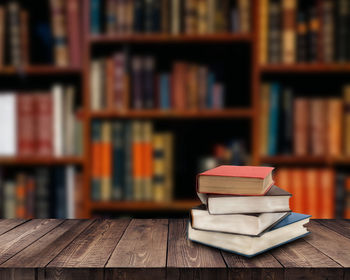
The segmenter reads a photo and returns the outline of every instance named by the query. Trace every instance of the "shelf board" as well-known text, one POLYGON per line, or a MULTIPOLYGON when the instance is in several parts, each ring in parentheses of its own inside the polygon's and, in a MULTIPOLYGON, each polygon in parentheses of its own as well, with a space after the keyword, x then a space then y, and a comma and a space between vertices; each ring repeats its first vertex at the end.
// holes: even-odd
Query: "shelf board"
POLYGON ((248 118, 252 117, 253 113, 251 109, 241 108, 234 109, 212 110, 190 111, 179 111, 145 110, 132 110, 123 112, 111 111, 107 111, 91 112, 90 114, 91 118, 151 118, 188 119, 213 118, 248 118))
POLYGON ((81 69, 76 67, 62 67, 51 65, 29 65, 31 66, 26 66, 18 68, 10 66, 2 67, 0 69, 0 75, 33 75, 37 74, 38 75, 64 75, 79 74, 81 73, 81 69))
POLYGON ((296 164, 301 165, 314 164, 318 164, 335 165, 350 164, 350 157, 343 157, 321 156, 294 156, 281 155, 277 156, 265 156, 261 157, 261 161, 264 163, 279 164, 296 164))
POLYGON ((0 157, 0 165, 53 165, 57 165, 72 164, 76 165, 81 164, 83 163, 83 159, 80 157, 71 156, 63 157, 31 157, 27 156, 29 157, 0 157))
POLYGON ((180 212, 184 211, 188 211, 192 208, 200 204, 200 200, 175 200, 168 202, 163 202, 131 201, 120 201, 98 202, 91 202, 91 209, 99 211, 180 211, 180 212))
POLYGON ((294 73, 326 73, 337 72, 350 73, 350 63, 329 63, 331 64, 323 63, 301 63, 299 64, 279 64, 263 65, 259 67, 261 73, 279 73, 283 74, 294 73))
POLYGON ((180 34, 182 35, 160 34, 143 34, 121 35, 90 35, 90 41, 92 44, 105 43, 191 43, 202 43, 206 42, 210 43, 225 42, 248 42, 252 41, 252 34, 242 34, 224 33, 222 34, 214 34, 192 35, 180 34))

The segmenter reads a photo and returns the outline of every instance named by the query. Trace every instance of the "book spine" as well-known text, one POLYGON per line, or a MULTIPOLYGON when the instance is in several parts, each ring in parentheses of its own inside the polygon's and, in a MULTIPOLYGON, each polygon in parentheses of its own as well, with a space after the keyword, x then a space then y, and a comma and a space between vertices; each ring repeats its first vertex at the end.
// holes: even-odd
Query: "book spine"
POLYGON ((281 30, 281 4, 280 2, 275 0, 271 0, 269 4, 268 12, 269 16, 268 29, 268 62, 271 63, 277 63, 281 62, 282 47, 281 41, 282 43, 281 30))
POLYGON ((38 218, 46 218, 50 217, 50 209, 49 205, 50 205, 49 179, 50 175, 48 169, 46 168, 41 167, 35 170, 35 184, 36 182, 35 191, 35 217, 38 218))
POLYGON ((270 90, 270 84, 264 83, 261 87, 261 102, 260 117, 261 115, 260 122, 260 133, 261 137, 260 142, 260 154, 265 156, 268 155, 268 148, 267 150, 268 144, 268 130, 269 110, 270 90))
POLYGON ((34 155, 36 151, 35 142, 35 115, 34 96, 31 94, 17 94, 17 120, 18 118, 17 127, 17 131, 18 139, 17 148, 19 156, 30 156, 34 155))
POLYGON ((105 29, 107 34, 114 34, 116 31, 116 1, 114 0, 106 0, 105 5, 105 25, 106 23, 105 29))
POLYGON ((9 181, 4 183, 4 208, 3 210, 5 219, 12 219, 16 218, 16 185, 12 182, 9 181))
POLYGON ((201 1, 200 0, 196 1, 197 0, 187 0, 189 1, 184 1, 184 16, 185 30, 184 30, 186 34, 196 34, 197 32, 197 2, 201 1))
POLYGON ((4 7, 1 7, 0 5, 0 67, 3 67, 5 63, 4 64, 5 56, 5 11, 4 7))
POLYGON ((224 105, 223 107, 224 93, 224 89, 223 85, 219 83, 215 83, 213 87, 213 105, 212 109, 218 110, 223 109, 224 105))
POLYGON ((65 172, 65 192, 66 198, 65 196, 66 206, 66 210, 67 218, 70 219, 75 219, 75 210, 76 212, 75 205, 75 170, 74 166, 70 165, 66 167, 65 172))
POLYGON ((311 153, 317 156, 326 155, 326 138, 327 130, 327 115, 324 113, 327 112, 327 101, 319 98, 311 99, 310 108, 310 113, 311 135, 311 153))
POLYGON ((143 104, 145 109, 150 109, 154 108, 154 87, 155 79, 154 81, 155 62, 153 57, 148 56, 144 58, 144 75, 143 73, 144 81, 144 93, 145 91, 143 104))
POLYGON ((98 34, 101 32, 100 21, 100 5, 101 1, 99 0, 90 0, 90 32, 93 34, 98 34))
POLYGON ((125 82, 125 74, 126 76, 125 69, 126 59, 124 54, 123 53, 119 53, 114 56, 114 82, 113 107, 119 110, 123 110, 127 109, 125 105, 125 98, 126 93, 125 82))
POLYGON ((53 156, 53 107, 52 96, 48 93, 39 93, 35 95, 36 115, 36 123, 37 127, 36 131, 37 139, 37 155, 42 156, 53 156))
POLYGON ((155 133, 153 136, 153 168, 154 172, 153 177, 153 200, 159 202, 166 201, 165 176, 165 171, 166 167, 165 158, 165 136, 161 133, 155 133))
POLYGON ((171 94, 170 91, 170 82, 169 75, 167 74, 161 74, 160 77, 159 81, 160 85, 159 87, 160 89, 160 108, 165 110, 169 110, 171 108, 170 99, 171 94))
POLYGON ((111 110, 115 108, 116 106, 116 100, 115 96, 116 86, 116 79, 115 70, 116 66, 113 58, 110 57, 106 59, 105 67, 106 67, 105 73, 106 73, 105 79, 106 99, 106 109, 111 110))
POLYGON ((92 123, 92 136, 91 134, 92 140, 92 164, 91 168, 92 168, 91 172, 92 176, 91 189, 91 194, 92 200, 97 201, 101 200, 101 186, 102 164, 102 157, 101 159, 102 147, 101 139, 102 133, 102 125, 100 121, 96 120, 95 119, 92 123))
POLYGON ((142 123, 139 121, 134 121, 132 124, 132 163, 133 169, 132 167, 133 173, 133 199, 136 200, 142 200, 143 198, 143 182, 142 178, 143 172, 143 159, 142 130, 142 123))
POLYGON ((309 50, 308 61, 312 62, 316 62, 319 58, 319 54, 320 48, 319 49, 320 31, 320 21, 318 13, 317 6, 313 6, 310 8, 309 15, 309 37, 310 41, 309 46, 309 50))
POLYGON ((113 162, 112 167, 113 165, 112 182, 112 198, 115 200, 121 200, 124 196, 123 192, 123 188, 125 183, 125 178, 124 180, 125 174, 125 153, 124 149, 125 145, 124 141, 125 137, 124 132, 124 128, 122 123, 118 121, 112 123, 112 131, 113 153, 113 162))
POLYGON ((55 207, 54 211, 56 220, 57 219, 65 219, 67 216, 66 192, 65 189, 65 171, 64 167, 56 167, 54 170, 53 178, 55 197, 54 195, 55 201, 55 207))
POLYGON ((334 37, 335 32, 334 5, 333 1, 331 0, 324 0, 322 3, 323 10, 322 17, 323 25, 322 30, 323 34, 322 38, 323 50, 323 61, 329 63, 334 61, 335 35, 334 37))
POLYGON ((182 62, 175 62, 173 67, 173 71, 172 92, 172 98, 174 106, 173 105, 174 109, 179 110, 185 110, 186 108, 186 80, 188 69, 187 64, 182 62))
POLYGON ((64 102, 63 106, 64 114, 63 122, 64 140, 63 147, 64 145, 64 154, 67 155, 73 155, 74 153, 74 137, 75 125, 74 127, 75 121, 74 103, 75 97, 75 90, 74 86, 70 85, 65 88, 64 97, 64 102))
POLYGON ((53 145, 54 151, 54 156, 59 157, 59 156, 63 156, 64 149, 64 145, 63 141, 64 137, 63 124, 63 106, 64 90, 62 86, 60 85, 54 85, 52 89, 53 111, 53 136, 54 141, 53 145))
POLYGON ((215 31, 215 15, 216 13, 215 8, 216 8, 215 4, 215 0, 207 0, 208 14, 207 24, 208 26, 208 32, 209 34, 213 34, 215 31))
POLYGON ((167 201, 171 201, 173 200, 174 186, 174 174, 173 176, 174 170, 173 164, 174 160, 174 141, 173 136, 170 132, 166 132, 163 137, 164 137, 165 148, 164 151, 165 167, 166 165, 165 176, 165 200, 167 201))
POLYGON ((208 68, 204 66, 199 66, 198 73, 198 83, 199 81, 198 88, 198 97, 199 109, 205 109, 206 107, 206 101, 207 89, 208 83, 207 85, 208 75, 208 68))
POLYGON ((181 20, 180 22, 181 16, 181 0, 172 0, 171 3, 171 32, 173 35, 177 35, 180 34, 181 30, 181 20))
POLYGON ((213 89, 215 82, 215 77, 214 73, 210 72, 208 73, 207 86, 206 103, 206 108, 208 109, 212 109, 213 105, 213 89))
POLYGON ((144 29, 144 1, 142 0, 134 0, 134 32, 139 33, 143 31, 144 29))
POLYGON ((318 170, 314 168, 311 168, 307 170, 306 175, 306 183, 307 187, 306 192, 307 201, 306 206, 307 207, 306 212, 316 219, 320 217, 320 210, 321 212, 320 203, 320 199, 319 180, 320 174, 319 170, 318 170))
POLYGON ((327 130, 325 134, 329 138, 325 141, 328 147, 327 151, 329 155, 337 157, 342 155, 342 126, 343 108, 343 104, 341 98, 330 98, 327 103, 328 109, 328 113, 327 117, 328 125, 327 130))
POLYGON ((269 21, 268 12, 269 4, 269 0, 261 0, 259 8, 260 8, 259 13, 260 34, 259 41, 259 52, 260 64, 264 65, 265 64, 267 63, 268 59, 268 31, 269 21))
POLYGON ((292 89, 288 88, 287 88, 283 90, 282 99, 282 120, 280 123, 280 129, 282 138, 281 139, 281 144, 279 148, 280 152, 284 153, 285 154, 291 154, 292 152, 293 130, 293 93, 292 89))
POLYGON ((269 121, 268 142, 268 153, 269 155, 273 155, 277 154, 277 142, 279 121, 279 107, 280 85, 276 83, 272 83, 270 89, 270 106, 269 121))
POLYGON ((336 32, 337 40, 336 44, 337 50, 337 61, 340 62, 345 62, 347 59, 347 37, 349 36, 348 23, 349 25, 348 20, 350 12, 350 5, 347 0, 339 0, 337 3, 337 10, 336 14, 337 20, 336 32))
POLYGON ((319 218, 326 219, 330 219, 334 218, 335 214, 335 195, 334 197, 335 191, 335 178, 333 170, 326 168, 327 169, 322 169, 321 172, 320 176, 321 178, 320 182, 321 204, 322 205, 321 212, 321 217, 319 218))
POLYGON ((133 57, 132 60, 132 77, 133 82, 132 86, 133 90, 133 108, 136 109, 141 109, 144 107, 143 100, 143 91, 142 62, 142 58, 140 57, 133 57))
POLYGON ((154 0, 145 0, 144 3, 145 3, 144 10, 144 32, 148 33, 152 33, 154 31, 153 28, 153 12, 154 0))
POLYGON ((350 155, 350 86, 346 86, 343 90, 344 110, 344 127, 343 125, 344 131, 343 141, 344 147, 344 154, 348 156, 350 155))
POLYGON ((193 64, 192 64, 188 66, 187 84, 186 88, 187 96, 187 107, 189 110, 196 111, 198 108, 198 79, 197 81, 198 73, 198 69, 197 65, 193 64))
MULTIPOLYGON (((250 18, 251 13, 251 9, 250 2, 252 1, 242 0, 238 0, 238 4, 240 16, 240 29, 241 33, 249 33, 251 28, 251 16, 250 18)), ((222 16, 224 17, 224 13, 222 16)), ((225 11, 224 9, 223 12, 225 11)))
POLYGON ((20 49, 21 57, 21 65, 28 65, 29 63, 29 15, 27 11, 22 10, 21 12, 20 10, 20 45, 21 51, 20 49))
POLYGON ((54 42, 54 46, 55 64, 58 66, 68 66, 69 62, 67 36, 66 16, 65 13, 65 2, 62 0, 50 0, 52 17, 52 33, 54 42))
POLYGON ((5 156, 15 156, 17 153, 17 138, 18 140, 17 131, 17 116, 18 118, 17 110, 17 106, 18 98, 16 94, 12 92, 5 92, 0 95, 0 131, 2 131, 2 135, 0 138, 0 155, 5 156))
POLYGON ((153 187, 152 183, 153 175, 153 148, 152 143, 153 127, 151 121, 147 121, 142 124, 142 149, 143 155, 142 153, 143 161, 142 175, 143 179, 143 199, 148 200, 152 200, 153 198, 153 187))
POLYGON ((25 190, 26 190, 25 198, 26 206, 25 204, 26 219, 31 219, 35 217, 35 182, 33 178, 28 178, 27 177, 25 190))
POLYGON ((172 0, 161 0, 161 32, 166 34, 170 33, 170 1, 172 0))
POLYGON ((125 200, 131 200, 134 198, 133 187, 134 189, 133 176, 133 149, 134 145, 133 138, 133 125, 130 121, 125 124, 125 130, 124 145, 123 149, 125 152, 124 162, 125 168, 125 180, 124 187, 123 191, 125 200))
POLYGON ((9 35, 9 42, 10 60, 10 64, 16 67, 20 67, 21 65, 22 60, 21 53, 21 46, 20 23, 20 7, 18 2, 14 1, 13 2, 9 2, 7 8, 8 13, 9 35))
POLYGON ((297 26, 297 61, 300 62, 306 62, 307 60, 307 53, 308 51, 307 46, 308 48, 307 39, 308 27, 306 21, 305 15, 302 11, 298 13, 297 26))
POLYGON ((128 34, 132 34, 133 32, 134 13, 134 0, 127 0, 125 9, 126 9, 125 13, 126 21, 126 33, 128 34))
POLYGON ((344 218, 345 204, 346 199, 345 182, 346 177, 344 173, 337 173, 336 176, 335 181, 336 179, 335 188, 335 218, 338 219, 342 219, 344 218))
POLYGON ((68 38, 70 65, 74 67, 79 67, 81 64, 81 58, 80 33, 80 21, 79 4, 79 0, 68 0, 66 6, 67 4, 67 22, 68 38))
POLYGON ((111 130, 111 123, 108 121, 104 121, 102 124, 101 148, 101 170, 102 174, 101 181, 101 200, 106 201, 111 200, 112 196, 112 153, 111 130))
POLYGON ((308 152, 309 125, 309 119, 310 109, 309 100, 302 98, 297 98, 294 102, 294 154, 298 156, 302 156, 307 154, 308 152))
POLYGON ((295 47, 296 37, 295 29, 296 23, 296 9, 297 4, 296 0, 282 0, 283 19, 282 46, 283 54, 282 59, 283 63, 293 63, 297 60, 295 58, 296 56, 296 51, 295 47))
POLYGON ((23 219, 27 218, 26 217, 26 178, 24 174, 19 174, 17 178, 16 187, 16 218, 23 219))

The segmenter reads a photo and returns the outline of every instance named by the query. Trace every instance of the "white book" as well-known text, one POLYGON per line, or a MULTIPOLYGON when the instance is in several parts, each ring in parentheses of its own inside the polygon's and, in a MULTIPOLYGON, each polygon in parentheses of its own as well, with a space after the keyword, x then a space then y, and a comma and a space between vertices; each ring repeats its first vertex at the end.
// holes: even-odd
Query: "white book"
POLYGON ((53 140, 54 156, 58 157, 63 156, 64 152, 64 148, 63 141, 64 137, 63 122, 63 107, 64 89, 62 85, 57 84, 53 86, 52 90, 53 110, 53 136, 54 134, 53 140))
POLYGON ((74 166, 70 165, 66 167, 66 173, 65 171, 66 178, 66 182, 65 187, 66 185, 66 192, 65 190, 66 196, 66 203, 67 207, 66 211, 68 219, 72 219, 76 218, 75 215, 75 170, 74 166))
POLYGON ((0 129, 1 133, 0 140, 0 156, 15 156, 17 153, 17 125, 16 102, 16 94, 11 92, 6 93, 0 93, 0 129))
POLYGON ((254 236, 260 235, 272 227, 280 221, 290 214, 290 212, 267 213, 253 214, 237 214, 215 215, 211 215, 205 207, 196 207, 191 210, 191 224, 194 229, 213 231, 232 233, 254 236))
POLYGON ((103 87, 102 82, 103 84, 102 75, 102 67, 103 61, 101 60, 93 60, 91 64, 91 78, 90 91, 91 89, 90 96, 90 105, 92 110, 94 111, 101 110, 102 108, 102 98, 103 94, 102 89, 103 87))

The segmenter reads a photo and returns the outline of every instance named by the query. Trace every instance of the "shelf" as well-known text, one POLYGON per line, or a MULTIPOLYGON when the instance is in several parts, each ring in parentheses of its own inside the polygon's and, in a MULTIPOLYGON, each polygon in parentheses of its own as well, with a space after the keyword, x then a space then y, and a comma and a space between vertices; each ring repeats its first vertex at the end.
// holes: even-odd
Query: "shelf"
POLYGON ((235 109, 214 110, 192 111, 173 111, 151 110, 132 110, 123 112, 109 111, 91 112, 90 115, 93 118, 151 118, 188 119, 213 118, 248 118, 252 117, 253 113, 251 109, 241 108, 237 108, 235 109))
POLYGON ((81 164, 83 163, 83 159, 80 157, 69 156, 67 157, 41 157, 43 158, 37 157, 31 157, 27 156, 29 157, 0 157, 0 165, 53 165, 57 165, 72 164, 76 165, 81 164))
POLYGON ((139 201, 141 202, 133 201, 123 201, 101 202, 91 202, 91 209, 99 211, 182 211, 188 211, 192 208, 200 204, 200 200, 176 200, 169 202, 147 202, 139 201))
POLYGON ((259 68, 261 73, 286 74, 291 73, 330 73, 334 72, 345 73, 350 73, 350 63, 332 63, 328 64, 322 63, 305 63, 301 64, 284 64, 268 65, 264 65, 259 68))
POLYGON ((193 35, 185 35, 187 34, 180 35, 158 34, 144 34, 122 35, 90 35, 90 41, 92 44, 105 43, 190 43, 201 43, 234 42, 248 42, 252 41, 252 34, 239 34, 225 33, 223 34, 215 34, 193 35))
POLYGON ((19 68, 8 66, 0 68, 0 75, 65 75, 78 74, 82 73, 80 68, 72 67, 61 67, 50 65, 33 65, 31 66, 27 66, 19 68))
POLYGON ((350 164, 350 157, 342 157, 320 156, 287 156, 282 155, 278 156, 265 156, 261 157, 261 161, 264 163, 279 164, 296 164, 301 165, 314 164, 339 165, 346 164, 350 164))

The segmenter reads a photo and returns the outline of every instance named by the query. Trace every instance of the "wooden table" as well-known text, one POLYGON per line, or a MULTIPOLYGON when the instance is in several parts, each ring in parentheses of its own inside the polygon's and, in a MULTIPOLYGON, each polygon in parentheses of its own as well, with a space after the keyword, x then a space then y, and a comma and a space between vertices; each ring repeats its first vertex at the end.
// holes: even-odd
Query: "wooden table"
POLYGON ((307 278, 328 279, 350 279, 350 220, 312 220, 307 227, 313 233, 302 239, 251 259, 190 242, 186 238, 186 219, 167 219, 69 220, 0 220, 0 279, 163 279, 260 279, 303 279, 307 278))

